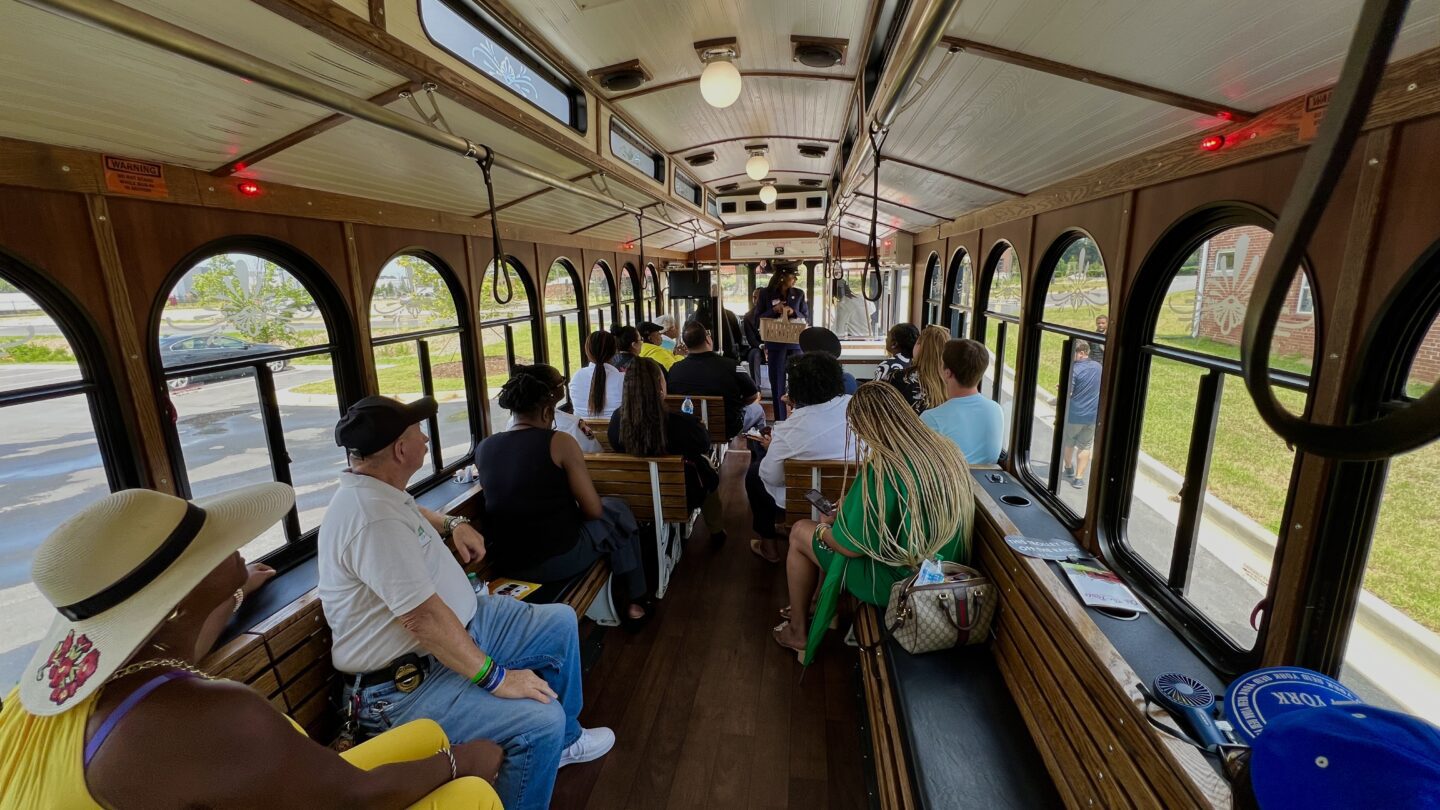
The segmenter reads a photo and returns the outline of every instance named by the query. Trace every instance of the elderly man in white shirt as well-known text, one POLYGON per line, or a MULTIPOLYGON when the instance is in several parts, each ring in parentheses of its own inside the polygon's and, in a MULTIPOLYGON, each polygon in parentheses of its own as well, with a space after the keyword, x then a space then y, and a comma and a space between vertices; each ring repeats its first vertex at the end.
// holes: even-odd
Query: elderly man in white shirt
POLYGON ((814 352, 792 357, 787 366, 787 397, 791 410, 787 419, 774 425, 773 431, 752 444, 752 462, 746 477, 746 489, 752 510, 753 526, 757 536, 751 540, 751 550, 769 563, 783 560, 785 539, 775 529, 775 521, 781 517, 785 498, 784 463, 788 460, 838 460, 856 457, 856 449, 847 429, 846 412, 851 396, 844 394, 843 370, 838 360, 828 353, 814 352))

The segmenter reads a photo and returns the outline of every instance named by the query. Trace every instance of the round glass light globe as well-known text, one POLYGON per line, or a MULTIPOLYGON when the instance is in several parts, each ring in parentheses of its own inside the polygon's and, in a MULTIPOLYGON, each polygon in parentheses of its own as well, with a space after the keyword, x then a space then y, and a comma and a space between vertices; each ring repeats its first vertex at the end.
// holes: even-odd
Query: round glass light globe
POLYGON ((778 196, 778 192, 774 186, 767 185, 762 187, 759 192, 759 198, 764 204, 769 205, 774 203, 778 196))
POLYGON ((716 108, 726 108, 733 104, 740 95, 742 82, 740 73, 733 63, 725 60, 716 60, 708 63, 704 69, 700 81, 701 93, 706 102, 716 108))
POLYGON ((745 165, 746 174, 750 179, 758 181, 763 179, 768 175, 770 168, 768 160, 764 155, 757 154, 749 158, 745 165))

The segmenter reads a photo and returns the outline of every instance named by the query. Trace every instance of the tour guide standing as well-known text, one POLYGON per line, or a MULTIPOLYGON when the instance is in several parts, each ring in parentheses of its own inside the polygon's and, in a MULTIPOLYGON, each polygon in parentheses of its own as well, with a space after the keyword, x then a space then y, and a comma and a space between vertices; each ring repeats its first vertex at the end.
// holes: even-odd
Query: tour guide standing
POLYGON ((323 520, 318 539, 319 596, 333 635, 332 659, 345 682, 344 707, 362 733, 374 733, 419 717, 436 720, 455 743, 485 738, 499 743, 506 755, 495 786, 507 810, 541 810, 549 805, 558 767, 603 757, 615 742, 610 729, 582 729, 577 721, 583 701, 576 614, 564 604, 532 605, 509 596, 477 595, 444 540, 449 539, 462 562, 478 561, 485 554, 484 539, 464 518, 448 517, 420 508, 405 489, 408 479, 426 462, 429 441, 418 425, 436 415, 436 400, 426 397, 409 404, 374 395, 354 404, 336 426, 336 443, 346 449, 350 463, 323 520))
MULTIPOLYGON (((759 318, 780 318, 785 317, 809 321, 809 313, 804 292, 795 287, 797 275, 793 267, 786 266, 776 270, 765 289, 760 291, 754 314, 759 318)), ((781 420, 786 419, 787 409, 783 399, 786 389, 786 370, 789 357, 802 351, 798 343, 778 343, 766 341, 765 345, 772 398, 776 419, 781 420)))

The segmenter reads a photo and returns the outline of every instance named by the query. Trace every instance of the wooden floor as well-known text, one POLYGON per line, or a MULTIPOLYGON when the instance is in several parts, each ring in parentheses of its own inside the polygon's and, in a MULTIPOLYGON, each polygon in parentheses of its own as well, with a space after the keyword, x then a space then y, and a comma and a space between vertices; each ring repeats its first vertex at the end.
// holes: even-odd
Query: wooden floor
POLYGON ((771 640, 769 629, 779 621, 777 611, 785 603, 783 566, 764 563, 748 551, 749 515, 742 484, 748 454, 731 453, 721 474, 729 539, 720 549, 710 546, 708 529, 698 525, 653 621, 639 634, 606 629, 600 660, 586 678, 583 725, 611 727, 617 734, 617 744, 607 758, 561 770, 552 805, 559 810, 639 808, 866 808, 855 652, 833 631, 808 672, 771 640))

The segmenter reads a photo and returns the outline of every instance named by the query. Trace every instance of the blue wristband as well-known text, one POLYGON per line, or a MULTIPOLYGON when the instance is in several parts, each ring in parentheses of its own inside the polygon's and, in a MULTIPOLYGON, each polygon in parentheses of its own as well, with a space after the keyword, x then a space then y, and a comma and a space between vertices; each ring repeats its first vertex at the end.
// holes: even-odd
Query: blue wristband
POLYGON ((493 694, 503 681, 507 671, 497 663, 493 667, 491 671, 478 685, 486 691, 493 694))

